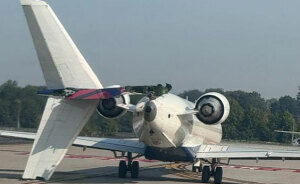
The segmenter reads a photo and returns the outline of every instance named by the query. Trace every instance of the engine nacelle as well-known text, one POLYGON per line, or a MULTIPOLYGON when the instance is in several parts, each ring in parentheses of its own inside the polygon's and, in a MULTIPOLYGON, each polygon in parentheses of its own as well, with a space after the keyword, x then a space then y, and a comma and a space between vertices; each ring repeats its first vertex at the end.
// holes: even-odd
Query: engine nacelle
POLYGON ((97 112, 102 116, 106 118, 111 119, 118 118, 124 115, 124 114, 128 111, 116 105, 121 104, 130 104, 130 98, 128 94, 124 95, 122 95, 118 98, 113 98, 105 99, 101 100, 98 106, 97 107, 97 112))
POLYGON ((203 95, 196 101, 195 110, 196 110, 200 111, 196 114, 196 116, 199 120, 205 124, 212 125, 223 123, 227 118, 229 114, 230 110, 230 106, 228 101, 225 96, 219 93, 214 92, 210 92, 203 95))

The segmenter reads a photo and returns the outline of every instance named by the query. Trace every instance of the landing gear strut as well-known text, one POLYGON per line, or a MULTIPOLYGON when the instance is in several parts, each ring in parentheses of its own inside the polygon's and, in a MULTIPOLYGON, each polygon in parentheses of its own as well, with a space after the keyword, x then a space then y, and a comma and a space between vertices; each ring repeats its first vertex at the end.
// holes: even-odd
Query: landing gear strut
POLYGON ((193 164, 192 167, 192 172, 198 172, 196 171, 201 172, 202 172, 203 166, 203 165, 199 160, 193 164))
POLYGON ((213 159, 211 165, 211 166, 206 165, 206 166, 203 167, 202 176, 202 181, 203 183, 207 183, 212 175, 214 178, 214 183, 216 184, 220 184, 222 183, 223 169, 222 167, 218 167, 218 163, 217 159, 213 159))
POLYGON ((131 172, 131 178, 138 178, 139 174, 139 162, 137 161, 133 161, 132 157, 132 153, 129 152, 127 155, 128 164, 127 165, 125 160, 121 160, 119 163, 119 177, 121 178, 125 178, 127 173, 127 171, 131 172))

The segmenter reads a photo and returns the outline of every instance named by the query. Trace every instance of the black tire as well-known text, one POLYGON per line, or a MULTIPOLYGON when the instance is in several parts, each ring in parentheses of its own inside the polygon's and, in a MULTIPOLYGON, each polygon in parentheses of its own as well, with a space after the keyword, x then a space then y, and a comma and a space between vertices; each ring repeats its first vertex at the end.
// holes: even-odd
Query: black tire
POLYGON ((222 167, 217 167, 215 172, 214 175, 214 183, 217 184, 221 184, 222 182, 223 171, 222 167))
POLYGON ((139 174, 139 162, 138 161, 134 161, 132 164, 131 169, 131 178, 135 179, 138 178, 139 174))
POLYGON ((126 178, 127 171, 127 167, 126 162, 125 160, 121 160, 119 163, 119 177, 122 178, 126 178))
POLYGON ((204 183, 208 183, 209 180, 211 175, 210 167, 208 166, 204 166, 202 172, 202 181, 200 182, 204 183))

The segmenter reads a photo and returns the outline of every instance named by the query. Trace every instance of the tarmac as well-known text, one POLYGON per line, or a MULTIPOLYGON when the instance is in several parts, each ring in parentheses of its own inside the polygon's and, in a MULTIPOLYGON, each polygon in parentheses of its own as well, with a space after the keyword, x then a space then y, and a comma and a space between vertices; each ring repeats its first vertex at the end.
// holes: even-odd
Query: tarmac
MULTIPOLYGON (((118 169, 119 159, 115 159, 112 152, 102 150, 88 149, 84 151, 78 147, 71 147, 66 156, 58 167, 50 181, 22 180, 21 179, 32 144, 33 143, 26 143, 0 144, 0 184, 37 184, 52 183, 56 184, 75 183, 84 183, 88 184, 105 183, 192 183, 201 183, 201 173, 195 173, 191 172, 191 165, 188 163, 168 163, 157 161, 150 161, 143 158, 138 159, 140 162, 140 175, 138 179, 131 179, 129 173, 127 178, 118 178, 118 169)), ((224 172, 223 179, 224 184, 238 183, 263 184, 283 184, 300 183, 300 161, 292 161, 288 160, 284 161, 279 160, 275 161, 265 160, 261 160, 257 164, 255 160, 232 160, 229 165, 223 165, 224 172)), ((210 183, 213 183, 213 178, 211 178, 210 183)))

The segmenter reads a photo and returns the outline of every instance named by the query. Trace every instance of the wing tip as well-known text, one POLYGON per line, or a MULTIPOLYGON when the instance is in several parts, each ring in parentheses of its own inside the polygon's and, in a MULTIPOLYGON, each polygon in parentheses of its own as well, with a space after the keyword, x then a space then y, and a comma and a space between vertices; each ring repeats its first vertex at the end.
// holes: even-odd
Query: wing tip
POLYGON ((20 2, 22 6, 31 5, 47 5, 47 3, 43 1, 39 0, 20 0, 20 2))

